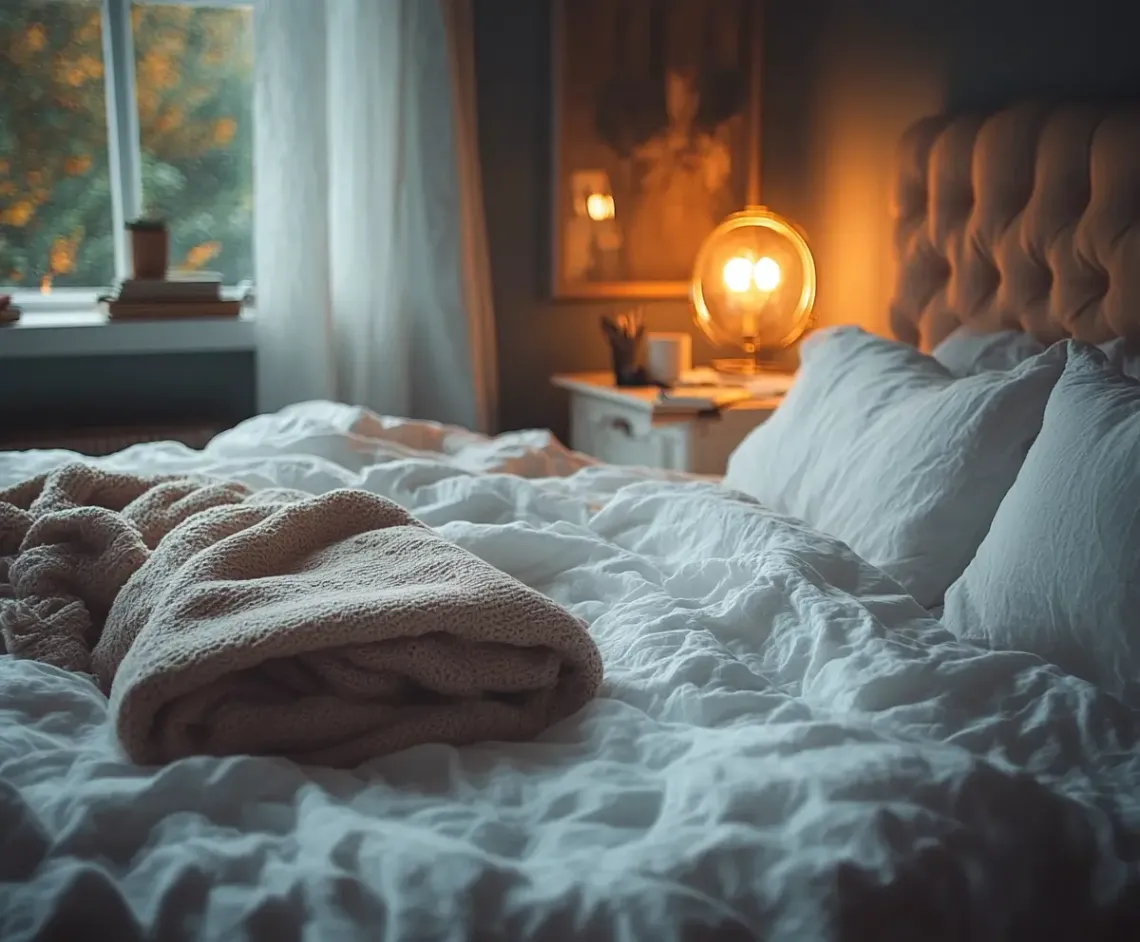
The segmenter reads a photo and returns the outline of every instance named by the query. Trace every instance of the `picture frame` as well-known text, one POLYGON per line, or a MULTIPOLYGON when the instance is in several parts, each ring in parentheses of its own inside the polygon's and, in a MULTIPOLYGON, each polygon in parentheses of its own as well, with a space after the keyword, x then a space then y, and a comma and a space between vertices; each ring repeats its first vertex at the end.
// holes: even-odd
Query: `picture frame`
POLYGON ((554 0, 552 7, 552 145, 551 286, 554 299, 683 299, 689 296, 692 266, 701 243, 723 218, 759 200, 761 5, 750 0, 554 0))

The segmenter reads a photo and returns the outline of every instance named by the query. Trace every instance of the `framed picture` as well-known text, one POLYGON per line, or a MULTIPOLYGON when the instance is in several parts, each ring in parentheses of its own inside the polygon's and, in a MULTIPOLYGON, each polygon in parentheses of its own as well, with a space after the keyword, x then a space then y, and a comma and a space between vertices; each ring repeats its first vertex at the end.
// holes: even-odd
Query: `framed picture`
POLYGON ((747 0, 555 0, 553 7, 554 119, 553 140, 552 285, 555 298, 679 298, 688 296, 692 267, 702 241, 725 216, 758 200, 760 4, 747 0))

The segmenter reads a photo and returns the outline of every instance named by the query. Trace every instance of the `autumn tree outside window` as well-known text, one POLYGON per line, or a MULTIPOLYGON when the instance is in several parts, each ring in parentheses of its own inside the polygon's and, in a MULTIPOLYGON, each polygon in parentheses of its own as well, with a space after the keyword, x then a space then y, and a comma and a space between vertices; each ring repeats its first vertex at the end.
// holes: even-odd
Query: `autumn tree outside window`
POLYGON ((218 271, 229 286, 251 281, 253 274, 253 71, 252 2, 231 0, 4 0, 0 5, 0 194, 0 291, 16 292, 23 305, 50 307, 52 299, 92 297, 128 272, 124 223, 139 216, 161 216, 171 224, 172 264, 185 269, 218 271))

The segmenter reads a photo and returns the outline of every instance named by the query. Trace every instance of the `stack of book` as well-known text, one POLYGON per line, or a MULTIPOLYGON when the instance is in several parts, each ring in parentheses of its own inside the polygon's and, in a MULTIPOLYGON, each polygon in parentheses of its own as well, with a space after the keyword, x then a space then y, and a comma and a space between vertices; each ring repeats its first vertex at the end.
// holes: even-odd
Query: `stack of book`
POLYGON ((222 297, 220 275, 203 273, 172 276, 166 279, 124 279, 119 285, 116 294, 104 301, 109 318, 116 320, 221 317, 235 318, 241 315, 241 300, 227 300, 222 297))
POLYGON ((677 414, 715 412, 734 404, 752 398, 747 389, 739 387, 705 385, 701 386, 693 385, 660 390, 657 401, 654 405, 654 411, 660 414, 677 414))
POLYGON ((653 410, 660 414, 696 413, 715 412, 745 401, 779 400, 790 390, 795 378, 795 374, 770 372, 736 376, 715 374, 712 370, 699 369, 688 372, 673 388, 660 390, 653 410))

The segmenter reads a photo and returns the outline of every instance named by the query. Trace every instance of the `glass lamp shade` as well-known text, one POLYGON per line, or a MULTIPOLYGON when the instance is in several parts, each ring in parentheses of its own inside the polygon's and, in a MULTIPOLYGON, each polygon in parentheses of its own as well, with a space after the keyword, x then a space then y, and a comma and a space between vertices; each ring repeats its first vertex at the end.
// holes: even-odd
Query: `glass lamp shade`
POLYGON ((751 207, 727 217, 702 244, 694 268, 691 290, 696 322, 715 344, 741 349, 752 360, 761 352, 782 350, 798 340, 809 326, 816 290, 816 272, 813 258, 804 236, 793 224, 764 207, 751 207))

